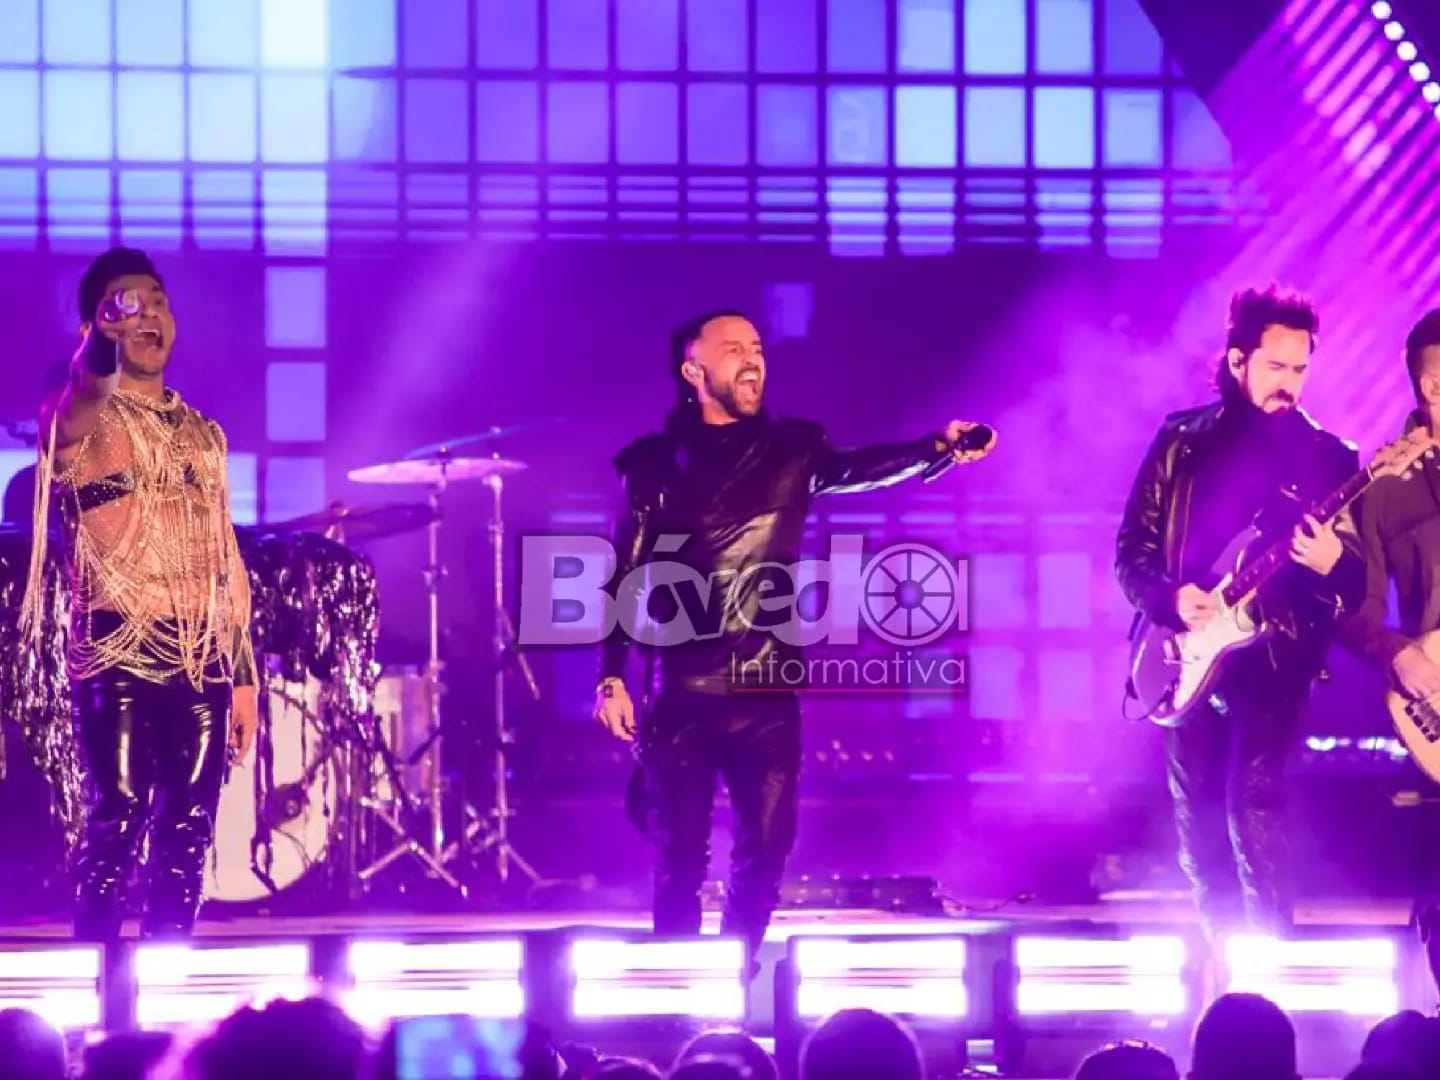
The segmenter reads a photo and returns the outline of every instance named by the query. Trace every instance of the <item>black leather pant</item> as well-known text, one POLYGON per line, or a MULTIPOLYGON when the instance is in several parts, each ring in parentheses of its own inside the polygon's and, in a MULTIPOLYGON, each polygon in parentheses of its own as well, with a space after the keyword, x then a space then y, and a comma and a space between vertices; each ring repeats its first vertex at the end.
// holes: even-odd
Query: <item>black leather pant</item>
POLYGON ((654 889, 654 930, 660 935, 695 935, 701 930, 701 890, 709 868, 712 815, 718 777, 724 776, 735 819, 730 885, 721 931, 748 939, 751 959, 757 954, 778 899, 783 868, 796 840, 800 758, 800 710, 795 695, 670 693, 661 696, 646 723, 642 743, 651 836, 659 847, 654 889))
POLYGON ((1247 928, 1281 934, 1294 924, 1289 840, 1285 815, 1287 800, 1285 767, 1305 702, 1305 689, 1297 689, 1294 680, 1277 681, 1275 673, 1253 661, 1239 665, 1218 689, 1224 709, 1208 704, 1198 707, 1179 728, 1167 732, 1168 783, 1174 802, 1182 867, 1192 884, 1205 929, 1213 942, 1220 933, 1247 928))
POLYGON ((117 668, 112 669, 74 686, 74 717, 90 796, 89 813, 78 861, 78 902, 75 923, 76 936, 88 940, 110 940, 117 936, 123 916, 124 896, 147 828, 150 836, 143 934, 153 937, 184 937, 191 932, 200 902, 205 857, 210 847, 226 761, 231 687, 227 683, 210 684, 199 693, 182 674, 159 686, 117 668))

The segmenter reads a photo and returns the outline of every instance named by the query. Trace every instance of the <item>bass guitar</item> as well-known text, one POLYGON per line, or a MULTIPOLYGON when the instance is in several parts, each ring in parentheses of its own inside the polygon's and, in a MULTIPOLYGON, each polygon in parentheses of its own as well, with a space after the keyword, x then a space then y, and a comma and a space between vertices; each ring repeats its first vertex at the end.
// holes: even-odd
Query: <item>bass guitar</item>
MULTIPOLYGON (((1147 621, 1135 635, 1131 669, 1131 687, 1145 718, 1163 727, 1179 727, 1189 712, 1209 697, 1228 657, 1268 637, 1273 629, 1256 620, 1250 606, 1261 587, 1290 562, 1291 534, 1263 546, 1264 535, 1258 525, 1249 526, 1234 538, 1213 566, 1220 583, 1209 593, 1216 609, 1210 621, 1200 629, 1181 632, 1147 621)), ((1322 525, 1332 520, 1379 477, 1402 475, 1435 448, 1435 442, 1425 430, 1418 428, 1378 451, 1370 464, 1328 495, 1310 514, 1322 525)))
MULTIPOLYGON (((1417 766, 1431 779, 1440 781, 1440 697, 1417 699, 1397 687, 1387 693, 1386 704, 1397 732, 1417 766)), ((1415 643, 1431 661, 1440 663, 1440 629, 1423 634, 1415 643)))

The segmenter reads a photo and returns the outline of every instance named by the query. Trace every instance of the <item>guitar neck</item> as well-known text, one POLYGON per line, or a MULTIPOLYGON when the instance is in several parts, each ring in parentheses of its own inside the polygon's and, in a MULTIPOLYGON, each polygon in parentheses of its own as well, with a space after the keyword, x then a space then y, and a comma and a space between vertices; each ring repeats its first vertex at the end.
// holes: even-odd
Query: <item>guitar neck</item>
MULTIPOLYGON (((1225 604, 1233 606, 1261 587, 1290 560, 1290 539, 1288 535, 1283 539, 1275 542, 1261 555, 1246 565, 1227 585, 1223 593, 1225 604)), ((1322 525, 1331 521, 1373 482, 1374 476, 1369 467, 1353 475, 1311 510, 1310 514, 1322 525)))

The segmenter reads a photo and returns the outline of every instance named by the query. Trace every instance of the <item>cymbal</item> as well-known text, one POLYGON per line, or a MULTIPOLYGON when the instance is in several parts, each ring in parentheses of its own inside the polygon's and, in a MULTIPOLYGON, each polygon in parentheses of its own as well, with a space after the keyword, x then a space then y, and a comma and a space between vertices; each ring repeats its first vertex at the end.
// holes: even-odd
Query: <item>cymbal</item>
POLYGON ((566 423, 566 418, 554 417, 541 420, 505 426, 493 426, 481 432, 463 435, 447 440, 426 445, 406 454, 404 460, 417 460, 448 457, 453 459, 457 450, 473 446, 485 446, 503 440, 540 431, 566 423))
POLYGON ((411 484, 436 485, 455 481, 480 480, 495 475, 511 475, 527 468, 525 463, 510 459, 493 458, 431 456, 385 463, 352 470, 346 475, 353 482, 376 484, 411 484))
POLYGON ((264 528, 273 533, 317 532, 322 533, 335 529, 340 531, 345 542, 361 543, 381 539, 426 527, 440 516, 428 503, 398 503, 359 507, 350 507, 337 503, 327 510, 277 523, 268 523, 264 528))

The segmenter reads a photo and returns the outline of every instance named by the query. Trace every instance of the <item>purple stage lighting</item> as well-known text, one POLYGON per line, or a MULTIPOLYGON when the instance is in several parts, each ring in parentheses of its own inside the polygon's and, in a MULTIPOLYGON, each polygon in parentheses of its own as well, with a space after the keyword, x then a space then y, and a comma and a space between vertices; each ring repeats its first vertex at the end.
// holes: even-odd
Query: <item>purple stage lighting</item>
POLYGON ((1227 938, 1225 952, 1230 977, 1228 990, 1262 994, 1290 1013, 1330 1013, 1369 1018, 1386 1017, 1398 1011, 1400 996, 1397 980, 1399 960, 1396 942, 1386 938, 1311 940, 1282 940, 1271 937, 1246 935, 1227 938))
POLYGON ((136 1020, 142 1028, 164 1029, 220 1019, 245 1006, 263 1004, 279 998, 302 999, 312 995, 310 946, 302 943, 228 946, 142 945, 135 952, 136 1020))
POLYGON ((621 939, 584 938, 571 942, 569 953, 571 979, 570 1016, 580 1020, 686 1016, 708 1020, 741 1021, 745 1014, 745 995, 741 978, 745 963, 744 943, 736 939, 720 938, 674 941, 628 941, 621 939))
POLYGON ((864 1008, 899 1016, 962 1020, 969 1016, 969 1000, 966 985, 967 942, 961 936, 865 940, 851 940, 833 937, 792 939, 793 970, 796 988, 796 1014, 810 1021, 843 1009, 864 1008))
POLYGON ((101 1020, 99 986, 101 955, 99 947, 27 948, 0 951, 0 1009, 26 1009, 40 1016, 60 1031, 76 1031, 99 1027, 101 1020))
POLYGON ((518 937, 492 940, 440 941, 419 943, 394 940, 359 940, 350 944, 346 963, 354 986, 343 995, 342 1004, 355 1020, 374 1029, 395 1018, 460 1014, 489 1019, 512 1019, 524 1015, 526 1000, 523 978, 524 946, 518 937))
POLYGON ((1016 1009, 1021 1016, 1068 1014, 1128 1013, 1161 1017, 1183 1016, 1190 1008, 1189 995, 1184 976, 1187 956, 1184 940, 1177 936, 1149 936, 1115 940, 1033 936, 1015 940, 1015 962, 1018 978, 1016 1009))

